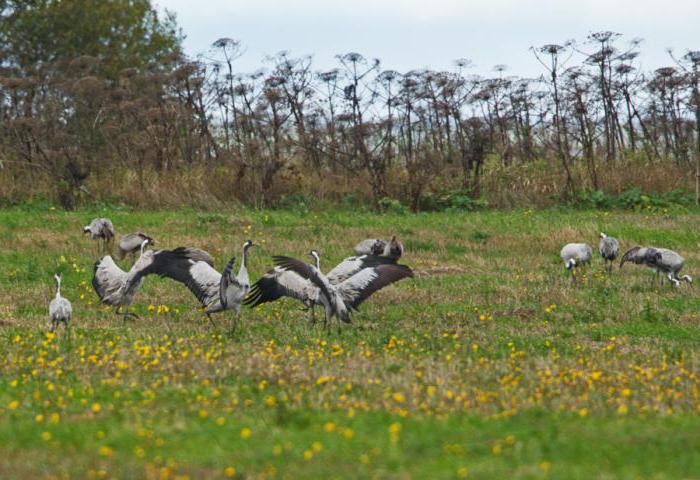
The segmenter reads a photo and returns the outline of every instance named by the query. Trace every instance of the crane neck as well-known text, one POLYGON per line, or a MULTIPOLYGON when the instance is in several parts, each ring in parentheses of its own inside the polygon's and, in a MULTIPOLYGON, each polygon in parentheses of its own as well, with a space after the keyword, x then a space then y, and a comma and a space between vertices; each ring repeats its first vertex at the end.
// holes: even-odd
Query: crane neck
POLYGON ((242 258, 241 265, 239 269, 238 277, 248 276, 247 275, 247 266, 248 250, 249 246, 245 245, 242 250, 242 258))
POLYGON ((58 298, 62 295, 60 294, 61 286, 61 282, 60 277, 58 280, 57 278, 56 293, 56 298, 58 298))

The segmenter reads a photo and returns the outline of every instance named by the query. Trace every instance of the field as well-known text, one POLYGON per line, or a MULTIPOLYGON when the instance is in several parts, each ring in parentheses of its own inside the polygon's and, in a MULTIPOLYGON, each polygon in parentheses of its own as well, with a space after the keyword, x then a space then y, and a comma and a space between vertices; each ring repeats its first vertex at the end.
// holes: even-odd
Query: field
POLYGON ((557 252, 565 242, 584 240, 596 246, 600 230, 620 238, 623 250, 637 244, 668 246, 686 256, 686 273, 694 274, 700 263, 700 212, 611 212, 566 210, 385 215, 356 212, 231 211, 204 213, 188 210, 146 212, 111 209, 66 213, 43 206, 0 210, 0 347, 4 358, 0 370, 0 478, 471 478, 697 478, 700 472, 700 300, 694 287, 650 286, 650 271, 630 264, 606 277, 600 258, 596 258, 582 287, 572 287, 557 252), (308 314, 291 300, 243 311, 242 327, 229 336, 227 315, 215 317, 219 328, 213 329, 187 289, 167 279, 148 277, 133 307, 141 319, 125 322, 99 302, 89 283, 97 249, 80 231, 93 216, 110 216, 119 232, 143 230, 156 237, 158 249, 190 244, 212 252, 220 269, 248 237, 260 244, 252 252, 250 269, 253 280, 270 268, 273 253, 304 257, 311 247, 320 250, 325 270, 350 254, 353 244, 362 238, 397 234, 407 247, 402 262, 414 268, 417 276, 382 290, 362 306, 351 327, 328 333, 307 323, 308 314), (46 308, 53 294, 52 273, 64 272, 63 294, 74 302, 74 322, 69 332, 48 333, 46 308))

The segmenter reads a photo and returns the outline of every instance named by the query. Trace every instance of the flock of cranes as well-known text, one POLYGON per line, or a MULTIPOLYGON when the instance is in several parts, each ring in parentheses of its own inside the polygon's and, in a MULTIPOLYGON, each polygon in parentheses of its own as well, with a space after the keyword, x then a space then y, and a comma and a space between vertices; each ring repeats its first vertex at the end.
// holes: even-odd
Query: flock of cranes
MULTIPOLYGON (((620 269, 627 262, 647 266, 655 272, 652 282, 658 281, 660 274, 664 274, 670 283, 677 287, 684 281, 692 285, 692 279, 690 275, 679 276, 681 270, 684 265, 684 257, 673 251, 665 248, 636 246, 629 249, 621 258, 620 269)), ((580 269, 585 275, 586 265, 592 261, 593 253, 591 246, 586 243, 568 243, 561 249, 560 256, 566 267, 571 273, 572 283, 580 282, 581 278, 577 273, 580 269)), ((605 263, 605 268, 610 274, 613 264, 619 253, 619 243, 617 239, 608 236, 604 233, 600 233, 599 252, 605 263)), ((663 277, 660 278, 661 284, 663 283, 663 277)))
MULTIPOLYGON (((329 328, 334 317, 340 322, 351 323, 351 313, 375 292, 395 282, 414 275, 410 267, 398 263, 404 252, 403 246, 394 236, 390 240, 368 239, 359 242, 354 249, 355 255, 346 258, 325 274, 321 268, 321 257, 318 251, 310 250, 312 264, 287 256, 273 256, 274 266, 251 285, 248 270, 249 250, 256 245, 250 239, 243 242, 238 272, 234 275, 236 256, 232 256, 221 273, 215 269, 213 257, 204 250, 192 247, 179 247, 174 249, 147 250, 156 244, 153 238, 141 232, 120 236, 116 256, 119 261, 130 255, 135 259, 129 271, 122 270, 110 254, 103 255, 95 264, 92 285, 102 303, 115 307, 115 313, 126 318, 138 316, 128 311, 146 277, 152 274, 171 279, 184 285, 193 293, 211 323, 215 326, 211 314, 232 311, 231 328, 238 327, 242 305, 253 307, 287 297, 300 301, 311 314, 311 323, 316 324, 315 306, 324 308, 324 327, 329 328)), ((671 284, 679 287, 682 282, 693 283, 689 275, 679 276, 685 260, 677 253, 666 248, 634 246, 621 257, 620 268, 627 262, 647 266, 656 272, 653 282, 662 272, 671 284)), ((593 258, 593 249, 588 243, 569 243, 562 248, 560 255, 574 283, 581 281, 581 275, 593 258)), ((105 218, 95 218, 84 230, 97 244, 102 254, 110 251, 116 235, 112 222, 105 218)), ((69 325, 72 313, 71 303, 61 295, 61 276, 56 274, 56 295, 49 305, 50 330, 55 330, 59 324, 69 325)), ((605 263, 605 269, 609 274, 619 253, 619 241, 601 232, 598 250, 605 263)))
MULTIPOLYGON (((312 311, 312 323, 315 323, 314 306, 323 306, 325 312, 324 327, 330 328, 333 316, 346 323, 351 323, 351 310, 357 309, 360 304, 381 288, 414 274, 409 267, 397 263, 403 252, 403 246, 396 240, 366 239, 355 246, 355 255, 346 258, 326 275, 321 270, 319 252, 310 252, 314 263, 310 265, 290 257, 273 257, 276 266, 251 285, 248 270, 249 251, 255 244, 249 239, 242 244, 241 260, 238 272, 234 275, 235 255, 230 259, 222 272, 216 271, 212 256, 199 248, 181 247, 170 250, 146 250, 155 243, 151 237, 141 232, 121 236, 118 246, 117 258, 121 260, 128 254, 140 253, 128 271, 122 270, 111 255, 104 255, 96 262, 92 284, 102 303, 116 308, 114 312, 126 318, 137 316, 129 310, 146 276, 153 274, 174 280, 184 285, 194 294, 211 323, 215 325, 211 315, 225 311, 232 311, 232 330, 239 324, 241 305, 253 307, 285 297, 297 299, 312 311)), ((84 229, 103 251, 109 248, 115 237, 114 227, 110 219, 95 219, 84 229)))

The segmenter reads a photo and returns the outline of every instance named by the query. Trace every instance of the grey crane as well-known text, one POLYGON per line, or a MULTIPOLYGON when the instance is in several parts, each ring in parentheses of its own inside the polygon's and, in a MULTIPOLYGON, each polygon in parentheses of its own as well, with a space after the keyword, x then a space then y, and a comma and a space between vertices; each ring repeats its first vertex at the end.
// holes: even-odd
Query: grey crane
POLYGON ((576 273, 580 267, 585 275, 585 265, 591 261, 592 257, 592 250, 591 246, 585 243, 570 243, 561 248, 560 256, 564 262, 567 269, 571 272, 572 278, 572 282, 575 283, 577 279, 576 273))
POLYGON ((112 257, 108 255, 96 262, 92 282, 93 287, 102 303, 116 307, 116 313, 123 316, 125 320, 129 317, 138 318, 136 314, 120 310, 131 305, 146 275, 168 270, 171 264, 178 265, 185 262, 196 263, 206 263, 213 264, 213 258, 206 252, 197 248, 180 247, 173 250, 143 251, 148 242, 147 240, 142 243, 140 256, 128 272, 123 271, 114 261, 112 257))
POLYGON ((397 241, 396 236, 393 236, 389 241, 378 239, 366 239, 358 243, 354 248, 355 255, 371 255, 389 257, 398 260, 403 255, 404 249, 403 245, 397 241))
POLYGON ((679 276, 680 271, 684 265, 684 258, 677 253, 669 249, 656 247, 647 247, 635 246, 626 252, 621 259, 620 268, 628 261, 639 265, 644 265, 654 270, 656 275, 652 278, 652 282, 658 279, 660 273, 664 273, 671 284, 679 287, 682 280, 692 285, 692 277, 688 275, 679 276))
POLYGON ((82 229, 84 234, 89 234, 92 240, 97 240, 98 244, 98 252, 105 252, 109 251, 115 235, 114 227, 110 219, 106 218, 95 218, 86 226, 82 229))
MULTIPOLYGON (((282 297, 290 297, 301 301, 307 309, 311 310, 311 322, 315 324, 314 309, 315 305, 322 305, 319 295, 319 289, 312 282, 293 271, 278 266, 269 271, 253 284, 249 293, 244 300, 243 304, 252 307, 268 302, 274 301, 282 297)), ((331 285, 337 285, 352 277, 364 269, 373 268, 383 265, 396 264, 397 259, 392 257, 369 255, 350 256, 343 260, 326 275, 331 285)))
MULTIPOLYGON (((240 306, 245 296, 250 289, 250 281, 247 266, 248 250, 255 245, 251 240, 246 240, 243 245, 241 263, 237 275, 233 276, 233 266, 237 257, 232 257, 227 264, 222 274, 218 274, 218 272, 203 268, 202 272, 208 272, 205 276, 213 279, 216 275, 215 274, 219 275, 219 282, 217 290, 218 298, 206 303, 207 308, 205 312, 208 316, 213 313, 229 310, 233 310, 232 325, 232 331, 237 327, 240 319, 240 306)), ((192 280, 197 281, 193 276, 192 280)))
POLYGON ((320 255, 316 250, 312 250, 308 253, 314 260, 314 266, 294 258, 285 256, 273 256, 274 263, 283 269, 293 271, 302 278, 310 281, 315 288, 311 294, 312 302, 324 305, 325 313, 324 326, 330 329, 331 321, 334 316, 346 323, 351 323, 351 309, 355 309, 375 292, 388 285, 407 277, 412 277, 413 273, 410 268, 404 265, 392 264, 381 264, 374 267, 364 268, 345 280, 334 286, 320 268, 320 255))
POLYGON ((185 285, 195 296, 201 304, 210 322, 215 326, 210 314, 229 310, 233 311, 231 325, 233 330, 239 322, 240 306, 241 302, 250 288, 249 275, 247 270, 248 250, 254 245, 251 240, 247 240, 243 243, 242 252, 242 259, 238 274, 234 277, 232 272, 236 257, 232 257, 227 264, 222 275, 213 267, 213 260, 209 254, 203 251, 195 249, 182 249, 156 251, 153 255, 153 262, 139 270, 131 282, 137 281, 147 275, 153 274, 172 279, 185 285))
POLYGON ((612 272, 613 262, 617 257, 619 252, 619 242, 613 237, 611 237, 602 232, 600 233, 599 248, 599 252, 605 263, 605 268, 608 273, 612 272))
POLYGON ((120 237, 117 247, 116 257, 120 260, 122 260, 128 255, 135 257, 136 252, 138 252, 143 242, 148 241, 147 245, 154 246, 155 242, 153 238, 142 232, 136 232, 124 235, 120 237))
POLYGON ((72 316, 72 306, 70 301, 62 296, 61 295, 61 274, 55 274, 54 277, 56 284, 56 294, 49 304, 49 316, 50 324, 49 328, 52 333, 59 325, 62 322, 67 329, 72 316))
MULTIPOLYGON (((104 256, 95 263, 92 285, 102 303, 116 307, 115 314, 123 315, 124 321, 129 317, 139 318, 136 314, 129 312, 120 312, 122 308, 130 306, 133 302, 137 292, 143 281, 143 276, 138 273, 153 263, 155 254, 152 250, 143 252, 149 240, 144 240, 140 247, 140 256, 127 273, 121 269, 110 255, 104 256)), ((182 255, 190 255, 189 251, 183 251, 182 255)))

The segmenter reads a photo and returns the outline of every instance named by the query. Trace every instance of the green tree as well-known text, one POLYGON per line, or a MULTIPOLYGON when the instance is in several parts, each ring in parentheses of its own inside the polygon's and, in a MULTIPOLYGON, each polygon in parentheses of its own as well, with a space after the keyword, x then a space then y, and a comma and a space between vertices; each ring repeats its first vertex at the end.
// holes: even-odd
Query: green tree
POLYGON ((182 36, 173 15, 166 11, 162 19, 149 0, 0 0, 0 44, 3 50, 2 63, 7 67, 13 67, 27 75, 40 65, 87 55, 99 58, 103 76, 114 79, 125 68, 143 68, 148 65, 160 64, 175 54, 180 54, 182 36))

